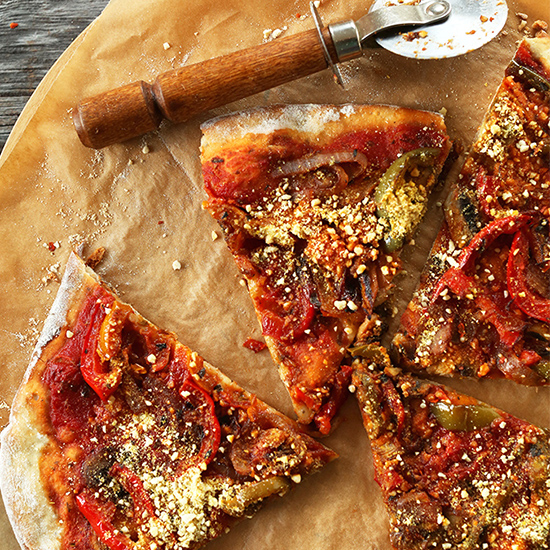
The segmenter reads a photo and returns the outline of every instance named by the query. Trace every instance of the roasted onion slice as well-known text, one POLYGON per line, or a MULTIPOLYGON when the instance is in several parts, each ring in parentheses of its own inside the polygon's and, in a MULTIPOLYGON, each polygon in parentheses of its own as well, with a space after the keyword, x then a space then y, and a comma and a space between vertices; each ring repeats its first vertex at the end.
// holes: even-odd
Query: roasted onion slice
POLYGON ((343 151, 334 153, 319 153, 302 157, 292 160, 286 162, 277 167, 271 174, 276 177, 285 177, 304 174, 318 170, 322 168, 329 167, 339 166, 344 169, 348 180, 355 179, 366 171, 368 163, 367 158, 364 153, 357 151, 343 151))

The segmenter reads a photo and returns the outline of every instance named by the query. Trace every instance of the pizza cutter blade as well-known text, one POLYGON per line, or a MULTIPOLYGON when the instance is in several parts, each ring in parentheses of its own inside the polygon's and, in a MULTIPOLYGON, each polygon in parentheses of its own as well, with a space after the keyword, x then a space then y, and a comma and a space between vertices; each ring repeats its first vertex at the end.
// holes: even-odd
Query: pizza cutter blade
POLYGON ((183 66, 159 75, 153 84, 141 81, 131 83, 81 101, 73 111, 73 120, 78 136, 84 145, 97 149, 142 135, 157 129, 164 119, 177 123, 185 121, 196 115, 331 67, 337 81, 343 83, 336 65, 363 55, 375 39, 382 46, 397 54, 415 58, 441 58, 459 55, 481 46, 497 35, 506 20, 507 8, 505 0, 409 0, 376 0, 367 14, 356 21, 350 20, 324 26, 313 1, 311 5, 315 28, 191 65, 183 66))
MULTIPOLYGON (((390 32, 385 31, 376 35, 376 42, 385 49, 406 57, 421 59, 439 59, 461 55, 481 47, 497 36, 506 23, 508 11, 506 3, 502 0, 450 0, 451 11, 443 22, 415 27, 413 31, 401 28, 398 32, 390 32)), ((431 0, 424 0, 417 6, 431 12, 444 11, 444 2, 435 2, 431 0)), ((396 5, 403 5, 397 0, 376 0, 370 8, 369 13, 396 5)), ((360 19, 357 23, 359 29, 362 25, 360 19)))

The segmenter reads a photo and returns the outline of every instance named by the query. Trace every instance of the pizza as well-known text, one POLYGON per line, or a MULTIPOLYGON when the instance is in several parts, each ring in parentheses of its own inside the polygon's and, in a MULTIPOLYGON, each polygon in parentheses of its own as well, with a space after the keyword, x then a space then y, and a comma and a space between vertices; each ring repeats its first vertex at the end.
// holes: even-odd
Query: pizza
POLYGON ((60 289, 25 377, 14 402, 8 427, 3 431, 0 452, 1 489, 9 517, 21 547, 30 550, 168 550, 195 549, 223 533, 242 518, 250 517, 271 497, 283 494, 335 458, 336 454, 309 436, 294 422, 237 385, 180 342, 173 333, 158 328, 118 298, 75 253, 69 259, 60 289))
POLYGON ((393 342, 393 351, 402 367, 419 373, 478 378, 507 378, 526 385, 550 385, 550 129, 550 37, 544 33, 535 38, 523 39, 487 113, 459 177, 447 200, 444 222, 429 257, 417 291, 401 320, 401 327, 393 342))
POLYGON ((391 543, 396 550, 414 550, 435 548, 445 550, 530 550, 550 548, 550 433, 493 407, 439 384, 420 380, 393 367, 385 350, 372 344, 357 351, 352 381, 372 448, 376 480, 380 486, 389 516, 391 543))
POLYGON ((378 339, 384 325, 376 310, 385 301, 400 267, 399 252, 425 214, 429 192, 439 177, 451 146, 441 115, 387 106, 286 105, 253 110, 209 121, 202 128, 201 158, 204 183, 208 198, 204 206, 221 226, 227 246, 245 280, 268 347, 289 393, 299 422, 313 425, 322 434, 330 433, 331 421, 346 396, 351 371, 347 349, 357 337, 378 339))

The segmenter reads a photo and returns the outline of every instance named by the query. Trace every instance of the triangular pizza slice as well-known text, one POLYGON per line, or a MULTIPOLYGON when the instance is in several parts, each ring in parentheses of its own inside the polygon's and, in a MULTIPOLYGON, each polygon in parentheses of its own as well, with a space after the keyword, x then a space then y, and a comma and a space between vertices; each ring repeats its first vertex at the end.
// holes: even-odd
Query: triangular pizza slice
POLYGON ((286 105, 254 110, 216 119, 204 124, 201 150, 204 181, 208 199, 205 206, 221 226, 227 244, 246 282, 267 344, 290 395, 300 423, 314 423, 322 434, 330 432, 331 420, 347 393, 350 368, 343 363, 348 347, 360 332, 362 338, 379 336, 382 323, 373 311, 386 299, 394 277, 400 268, 399 252, 405 241, 410 238, 426 209, 429 192, 441 171, 451 145, 441 115, 385 106, 286 105))
POLYGON ((15 399, 8 427, 3 431, 0 452, 0 481, 6 509, 22 548, 33 550, 172 550, 195 549, 227 531, 237 520, 252 516, 269 497, 282 494, 335 458, 336 454, 307 435, 295 423, 238 386, 167 332, 147 321, 130 306, 120 301, 76 255, 72 255, 33 359, 15 399))
POLYGON ((372 346, 359 352, 370 359, 356 358, 352 380, 373 452, 376 481, 380 485, 389 517, 391 542, 395 550, 510 550, 515 549, 530 550, 550 548, 550 432, 439 384, 419 380, 392 367, 385 350, 372 346))
POLYGON ((522 42, 487 113, 457 182, 447 201, 444 222, 429 258, 418 289, 402 318, 400 330, 393 342, 393 349, 401 365, 413 371, 450 376, 481 378, 507 378, 522 384, 535 385, 550 385, 550 39, 546 34, 522 42))

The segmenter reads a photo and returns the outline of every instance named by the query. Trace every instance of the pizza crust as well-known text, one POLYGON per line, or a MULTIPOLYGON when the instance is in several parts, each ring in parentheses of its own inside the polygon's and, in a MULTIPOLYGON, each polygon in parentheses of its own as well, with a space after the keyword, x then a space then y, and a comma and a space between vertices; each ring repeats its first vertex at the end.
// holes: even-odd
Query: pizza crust
POLYGON ((59 291, 46 321, 21 385, 16 395, 10 416, 9 423, 0 436, 0 487, 6 510, 18 541, 24 550, 52 550, 60 545, 61 529, 55 512, 44 490, 40 476, 40 458, 50 442, 41 413, 45 402, 42 387, 39 381, 45 365, 45 357, 51 354, 48 344, 57 337, 78 303, 87 278, 95 279, 95 273, 82 269, 84 263, 73 253, 68 260, 67 266, 59 291))
POLYGON ((98 276, 86 266, 76 253, 71 253, 56 297, 47 317, 21 384, 18 390, 11 410, 9 423, 0 435, 0 488, 6 511, 19 543, 24 550, 53 550, 60 545, 62 529, 55 511, 42 484, 40 470, 41 457, 53 441, 48 432, 48 425, 45 421, 47 413, 46 407, 48 397, 41 382, 41 377, 47 361, 63 343, 64 339, 57 339, 63 329, 76 315, 89 287, 99 282, 98 276))
POLYGON ((334 139, 334 136, 342 133, 344 129, 348 131, 381 127, 395 126, 412 121, 413 112, 415 124, 435 127, 435 121, 439 121, 438 128, 444 128, 444 118, 436 113, 386 105, 369 105, 347 104, 337 105, 315 104, 298 104, 294 105, 278 105, 257 108, 246 111, 218 117, 205 122, 201 127, 203 134, 201 145, 202 158, 206 160, 213 157, 218 150, 229 144, 232 148, 247 135, 265 135, 266 137, 279 130, 290 130, 290 134, 296 134, 295 139, 300 140, 300 136, 321 145, 334 139))
POLYGON ((2 473, 0 485, 6 511, 14 530, 15 535, 21 547, 26 550, 52 550, 59 547, 61 532, 56 515, 42 487, 39 470, 39 461, 50 439, 36 428, 33 421, 33 411, 24 404, 14 410, 9 426, 2 432, 0 455, 0 469, 2 473), (40 525, 40 529, 36 529, 36 524, 40 525))

